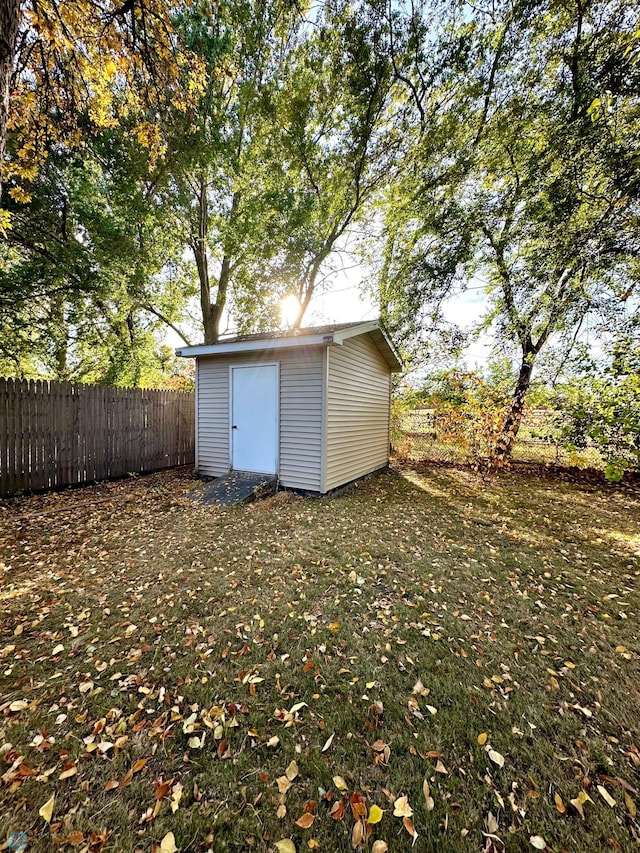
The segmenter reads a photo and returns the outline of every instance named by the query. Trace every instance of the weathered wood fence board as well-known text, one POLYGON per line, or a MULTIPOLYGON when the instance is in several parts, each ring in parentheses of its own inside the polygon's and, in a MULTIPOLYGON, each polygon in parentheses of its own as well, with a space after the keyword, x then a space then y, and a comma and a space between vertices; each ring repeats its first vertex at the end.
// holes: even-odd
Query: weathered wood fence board
POLYGON ((51 381, 0 379, 0 497, 26 491, 36 491, 189 464, 194 462, 194 398, 192 394, 181 392, 103 387, 51 381))

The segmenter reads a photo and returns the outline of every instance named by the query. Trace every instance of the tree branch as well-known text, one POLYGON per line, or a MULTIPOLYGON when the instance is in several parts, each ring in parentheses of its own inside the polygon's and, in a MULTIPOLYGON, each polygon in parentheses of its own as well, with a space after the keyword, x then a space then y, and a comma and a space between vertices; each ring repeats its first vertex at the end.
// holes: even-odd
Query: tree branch
POLYGON ((175 332, 184 342, 187 346, 191 346, 192 344, 188 337, 160 311, 147 304, 141 304, 140 308, 154 315, 175 332))

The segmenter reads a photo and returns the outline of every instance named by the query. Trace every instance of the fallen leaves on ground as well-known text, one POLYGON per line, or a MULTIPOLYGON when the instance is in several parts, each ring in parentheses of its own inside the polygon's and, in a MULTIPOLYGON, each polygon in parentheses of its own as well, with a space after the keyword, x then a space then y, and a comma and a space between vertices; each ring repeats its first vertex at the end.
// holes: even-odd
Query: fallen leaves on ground
POLYGON ((178 851, 178 843, 214 850, 218 835, 239 849, 365 851, 409 850, 427 836, 450 850, 500 850, 512 836, 537 849, 587 848, 594 831, 616 850, 640 844, 636 805, 640 752, 636 705, 639 657, 636 650, 639 497, 633 492, 502 474, 488 490, 463 471, 393 471, 316 501, 283 494, 251 506, 213 513, 184 497, 192 482, 184 472, 172 472, 70 492, 12 500, 0 505, 1 638, 0 643, 0 804, 10 838, 24 832, 33 851, 67 846, 97 853, 104 849, 178 851))

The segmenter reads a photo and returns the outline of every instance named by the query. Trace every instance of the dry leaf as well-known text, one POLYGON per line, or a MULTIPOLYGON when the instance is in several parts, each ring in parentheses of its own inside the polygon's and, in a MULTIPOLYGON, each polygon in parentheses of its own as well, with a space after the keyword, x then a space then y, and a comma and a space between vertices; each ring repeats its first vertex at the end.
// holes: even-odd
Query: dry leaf
POLYGON ((292 782, 285 776, 281 776, 276 779, 276 783, 280 794, 286 794, 288 790, 292 787, 292 782))
POLYGON ((336 788, 341 791, 347 790, 347 784, 343 777, 337 775, 333 777, 333 783, 336 788))
POLYGON ((295 760, 292 760, 285 771, 285 776, 291 781, 295 780, 298 774, 298 766, 295 760))
POLYGON ((448 775, 448 771, 442 761, 438 759, 435 766, 435 771, 439 773, 444 775, 448 775))
POLYGON ((73 764, 70 766, 66 767, 63 771, 59 776, 59 780, 63 780, 71 777, 77 774, 77 765, 73 764))
POLYGON ((635 804, 628 793, 624 790, 624 798, 627 809, 629 813, 633 820, 635 820, 637 813, 637 809, 635 804))
POLYGON ((607 804, 612 808, 616 806, 616 802, 611 796, 604 786, 600 785, 597 785, 597 789, 601 796, 607 804))
POLYGON ((429 785, 426 777, 423 782, 423 792, 425 800, 426 807, 428 811, 432 811, 434 807, 434 799, 431 797, 429 785))
POLYGON ((356 791, 351 796, 349 800, 354 819, 357 820, 366 816, 366 810, 365 801, 362 795, 356 791))
POLYGON ((576 809, 582 818, 584 819, 584 814, 583 807, 586 802, 593 802, 585 790, 581 790, 578 794, 576 798, 570 800, 571 803, 576 809))
POLYGON ((401 796, 395 800, 394 805, 394 810, 393 814, 397 817, 411 817, 413 814, 413 810, 409 804, 407 796, 401 796))
POLYGON ((48 825, 51 822, 55 800, 55 793, 39 810, 39 814, 48 825))
POLYGON ((178 782, 172 787, 171 800, 171 810, 173 814, 178 810, 183 791, 183 787, 182 783, 178 782))
POLYGON ((377 805, 373 804, 370 808, 368 817, 366 822, 372 825, 380 822, 382 818, 384 813, 382 809, 377 805))
POLYGON ((487 740, 488 736, 487 732, 482 732, 484 733, 479 734, 477 738, 477 741, 480 746, 484 746, 487 740))
POLYGON ((382 840, 378 840, 374 842, 370 853, 388 853, 388 844, 382 840))
POLYGON ((167 795, 174 780, 164 782, 160 779, 154 782, 155 796, 156 801, 160 801, 164 797, 167 795))
POLYGON ((505 760, 503 755, 496 751, 492 749, 488 750, 488 755, 491 761, 501 768, 504 766, 505 760))
POLYGON ((335 820, 339 820, 343 818, 345 809, 344 808, 344 803, 341 801, 336 801, 333 805, 330 811, 330 817, 335 820))
POLYGON ((544 838, 538 835, 530 837, 530 842, 532 846, 536 849, 541 850, 545 850, 546 846, 546 843, 544 838))
POLYGON ((418 837, 418 833, 415 829, 414 824, 411 818, 407 816, 403 818, 403 824, 405 829, 412 839, 412 846, 414 846, 416 842, 418 837))
POLYGON ((297 826, 303 829, 308 829, 313 825, 315 818, 313 814, 306 812, 295 822, 297 826))
POLYGON ((566 807, 560 795, 556 792, 554 796, 555 805, 560 814, 566 814, 566 807))
POLYGON ((276 814, 277 818, 281 820, 285 817, 287 813, 287 809, 285 804, 281 803, 278 807, 276 814))
POLYGON ((173 832, 168 832, 164 837, 161 842, 160 847, 160 853, 177 853, 178 849, 175 842, 175 837, 173 832))
POLYGON ((361 820, 357 820, 354 825, 352 832, 352 836, 351 843, 354 849, 362 845, 363 841, 365 837, 365 829, 361 820))
POLYGON ((335 731, 326 741, 323 747, 322 748, 322 753, 326 752, 331 746, 335 736, 335 731))
POLYGON ((294 843, 289 839, 283 839, 283 840, 276 842, 275 846, 279 853, 296 853, 296 849, 294 843))

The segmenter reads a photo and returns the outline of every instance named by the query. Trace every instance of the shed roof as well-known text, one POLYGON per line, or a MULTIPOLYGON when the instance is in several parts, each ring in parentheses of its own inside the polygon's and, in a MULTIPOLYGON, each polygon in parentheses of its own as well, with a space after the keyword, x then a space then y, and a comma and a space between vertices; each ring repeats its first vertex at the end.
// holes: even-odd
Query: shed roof
POLYGON ((400 372, 403 367, 401 359, 380 320, 366 321, 303 328, 294 330, 283 330, 261 333, 240 335, 221 339, 216 344, 203 344, 176 349, 176 356, 195 357, 260 351, 265 350, 286 349, 295 347, 341 345, 349 338, 364 334, 369 334, 387 362, 392 372, 400 372))

